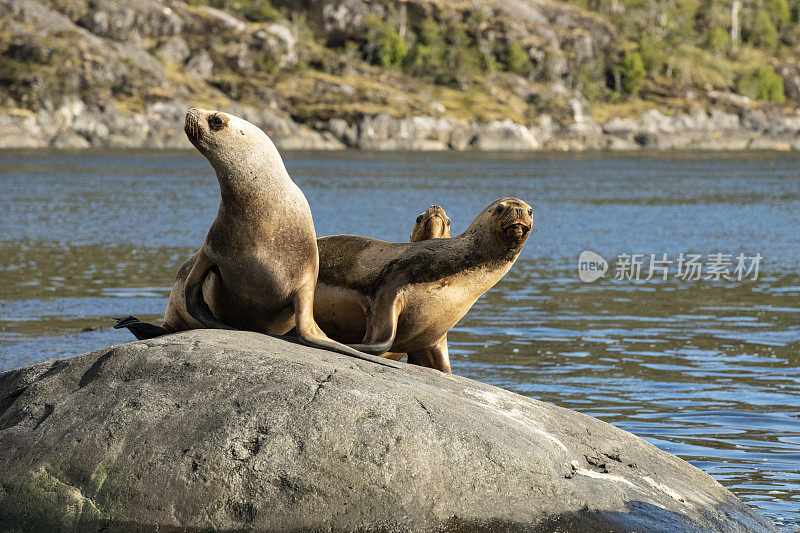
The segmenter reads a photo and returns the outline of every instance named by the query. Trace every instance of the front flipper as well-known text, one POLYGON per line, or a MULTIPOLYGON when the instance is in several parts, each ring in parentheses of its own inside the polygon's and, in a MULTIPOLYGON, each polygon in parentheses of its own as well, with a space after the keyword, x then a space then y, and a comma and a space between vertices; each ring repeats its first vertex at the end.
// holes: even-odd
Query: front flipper
POLYGON ((447 336, 446 336, 436 344, 428 348, 416 351, 410 351, 408 354, 408 363, 439 370, 446 373, 452 373, 449 359, 449 355, 447 343, 447 336))
POLYGON ((379 355, 389 352, 394 343, 397 331, 397 322, 403 306, 402 298, 394 291, 383 289, 371 302, 367 311, 366 331, 362 344, 348 344, 353 348, 369 354, 379 355))
POLYGON ((144 340, 154 338, 170 333, 161 327, 148 323, 141 322, 138 318, 131 316, 127 316, 125 317, 117 317, 113 319, 117 321, 113 327, 116 329, 126 328, 139 340, 144 340))
POLYGON ((213 314, 203 296, 203 284, 209 273, 213 271, 219 276, 219 272, 217 266, 201 253, 185 281, 185 301, 186 309, 190 316, 196 320, 206 328, 215 329, 235 330, 236 329, 218 320, 213 314))
MULTIPOLYGON (((374 354, 364 353, 350 346, 329 339, 316 323, 313 316, 313 285, 311 289, 305 288, 299 290, 295 297, 295 316, 296 324, 295 329, 298 341, 305 345, 324 349, 397 369, 401 368, 398 364, 384 358, 378 357, 374 354)), ((384 349, 381 353, 388 351, 384 349)))

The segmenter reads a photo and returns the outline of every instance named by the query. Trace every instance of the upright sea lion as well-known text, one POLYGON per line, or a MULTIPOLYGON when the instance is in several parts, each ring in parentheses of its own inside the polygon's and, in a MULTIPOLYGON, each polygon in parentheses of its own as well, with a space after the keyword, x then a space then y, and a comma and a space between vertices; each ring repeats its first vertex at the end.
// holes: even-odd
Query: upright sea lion
POLYGON ((411 243, 434 238, 450 238, 450 228, 451 222, 442 207, 437 205, 431 205, 428 209, 417 217, 414 224, 410 238, 411 243))
POLYGON ((269 334, 283 334, 294 327, 297 338, 302 343, 385 364, 387 360, 362 353, 329 339, 316 324, 313 313, 314 292, 318 269, 316 238, 311 212, 305 196, 289 176, 274 144, 262 130, 245 120, 222 112, 192 108, 185 116, 185 131, 190 141, 210 163, 216 172, 221 192, 221 202, 217 216, 201 248, 180 268, 171 292, 163 323, 166 332, 200 328, 242 329, 269 334))
POLYGON ((318 239, 320 272, 315 293, 315 318, 320 327, 332 338, 368 353, 409 353, 409 361, 450 373, 446 334, 466 313, 480 296, 498 282, 512 266, 525 244, 533 225, 532 208, 520 199, 503 197, 486 207, 462 234, 450 239, 432 239, 411 243, 393 243, 364 237, 340 235, 318 239))

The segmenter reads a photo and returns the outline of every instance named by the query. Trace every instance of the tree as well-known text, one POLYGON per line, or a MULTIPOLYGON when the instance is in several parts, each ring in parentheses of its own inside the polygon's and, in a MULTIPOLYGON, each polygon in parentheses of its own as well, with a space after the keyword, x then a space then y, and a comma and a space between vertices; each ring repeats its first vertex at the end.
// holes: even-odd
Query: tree
POLYGON ((367 29, 368 53, 368 59, 372 61, 377 61, 382 66, 386 68, 401 68, 408 51, 405 41, 389 24, 376 15, 369 15, 364 22, 367 29))
POLYGON ((644 65, 642 58, 639 52, 633 51, 625 52, 621 68, 622 82, 622 86, 626 94, 635 96, 639 93, 644 83, 647 74, 644 65))
POLYGON ((754 22, 750 32, 749 41, 751 45, 763 48, 769 51, 776 51, 778 44, 778 40, 777 31, 770 18, 766 10, 760 9, 756 14, 754 22))
POLYGON ((709 31, 705 44, 709 48, 710 48, 715 52, 719 54, 725 51, 731 43, 730 35, 722 28, 718 27, 714 27, 709 31))

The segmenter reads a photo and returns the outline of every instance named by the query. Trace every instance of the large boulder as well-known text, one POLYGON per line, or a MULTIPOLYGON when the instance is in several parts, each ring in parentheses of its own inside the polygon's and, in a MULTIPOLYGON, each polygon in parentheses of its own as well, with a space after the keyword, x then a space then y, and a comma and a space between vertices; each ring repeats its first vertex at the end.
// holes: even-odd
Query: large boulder
POLYGON ((773 527, 702 471, 626 432, 590 417, 461 377, 407 365, 398 370, 248 332, 200 330, 121 345, 0 374, 0 522, 3 530, 190 530, 481 531, 773 531, 773 527))

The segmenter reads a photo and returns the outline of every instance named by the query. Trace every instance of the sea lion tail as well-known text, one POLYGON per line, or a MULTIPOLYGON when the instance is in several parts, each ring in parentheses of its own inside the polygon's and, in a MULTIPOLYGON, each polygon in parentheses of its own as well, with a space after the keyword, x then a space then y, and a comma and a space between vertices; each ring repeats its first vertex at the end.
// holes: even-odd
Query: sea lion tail
POLYGON ((127 328, 139 340, 145 340, 162 336, 168 333, 164 328, 149 323, 141 322, 138 318, 131 316, 124 317, 115 317, 116 322, 113 329, 127 328))

